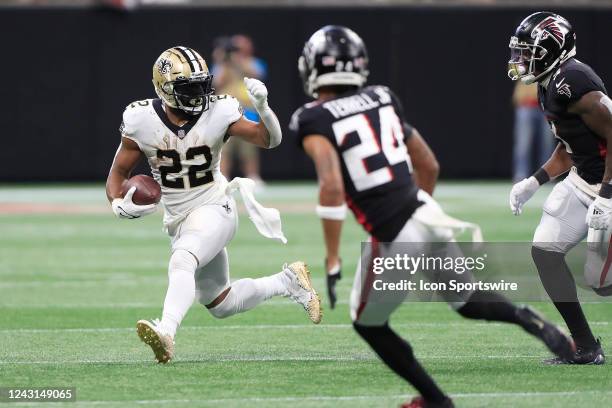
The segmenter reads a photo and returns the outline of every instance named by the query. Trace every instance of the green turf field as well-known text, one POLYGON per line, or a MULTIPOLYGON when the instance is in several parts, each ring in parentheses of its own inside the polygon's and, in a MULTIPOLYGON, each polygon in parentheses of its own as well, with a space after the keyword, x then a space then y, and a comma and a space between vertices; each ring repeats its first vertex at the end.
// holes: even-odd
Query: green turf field
MULTIPOLYGON (((159 317, 166 286, 166 266, 169 256, 168 239, 161 231, 160 214, 136 221, 117 221, 109 210, 105 214, 103 186, 0 187, 0 252, 0 386, 77 386, 77 403, 64 404, 69 407, 119 407, 142 406, 188 407, 209 406, 232 407, 394 407, 415 393, 381 364, 350 328, 347 300, 363 233, 351 218, 346 224, 343 240, 344 278, 340 284, 340 306, 332 312, 326 306, 321 326, 313 326, 299 307, 285 299, 275 299, 250 312, 224 320, 215 320, 200 306, 194 304, 176 338, 176 359, 169 365, 155 365, 151 351, 136 336, 135 323, 138 319, 159 317), (34 205, 29 214, 7 214, 26 201, 34 205)), ((500 324, 474 323, 458 318, 445 304, 406 303, 392 319, 393 324, 412 344, 416 354, 460 407, 612 407, 612 364, 599 367, 544 366, 539 362, 548 355, 543 346, 516 328, 500 324)), ((317 287, 323 292, 322 266, 323 248, 319 222, 313 211, 317 189, 309 184, 271 185, 260 197, 264 204, 282 209, 287 246, 260 237, 246 216, 241 218, 241 228, 229 249, 232 278, 255 277, 279 271, 283 262, 302 259, 310 263, 317 287)), ((452 216, 481 223, 486 240, 530 240, 546 191, 541 191, 526 207, 522 217, 512 217, 507 207, 508 184, 484 183, 441 184, 435 196, 452 216)), ((596 333, 612 351, 612 329, 609 304, 587 304, 586 309, 596 333)), ((561 321, 551 306, 539 303, 537 307, 556 321, 561 321)))

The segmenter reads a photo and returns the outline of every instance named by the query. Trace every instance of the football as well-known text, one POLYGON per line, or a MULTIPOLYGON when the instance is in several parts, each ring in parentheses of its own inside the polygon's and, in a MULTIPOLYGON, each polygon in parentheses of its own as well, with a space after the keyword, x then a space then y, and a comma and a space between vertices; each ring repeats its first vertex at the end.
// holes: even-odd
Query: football
POLYGON ((125 195, 133 185, 136 187, 132 200, 135 204, 140 205, 156 204, 161 200, 161 190, 160 186, 152 177, 140 174, 132 177, 124 183, 122 194, 125 195))

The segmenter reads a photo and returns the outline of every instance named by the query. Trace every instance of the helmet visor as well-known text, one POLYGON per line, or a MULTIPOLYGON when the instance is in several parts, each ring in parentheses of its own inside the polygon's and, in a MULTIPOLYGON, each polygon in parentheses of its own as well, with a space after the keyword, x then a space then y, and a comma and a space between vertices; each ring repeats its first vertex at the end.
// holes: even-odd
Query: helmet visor
POLYGON ((188 113, 192 113, 196 114, 201 112, 203 107, 205 106, 209 95, 211 95, 213 91, 211 86, 212 80, 212 76, 211 75, 202 78, 176 81, 173 84, 173 92, 179 107, 188 113))

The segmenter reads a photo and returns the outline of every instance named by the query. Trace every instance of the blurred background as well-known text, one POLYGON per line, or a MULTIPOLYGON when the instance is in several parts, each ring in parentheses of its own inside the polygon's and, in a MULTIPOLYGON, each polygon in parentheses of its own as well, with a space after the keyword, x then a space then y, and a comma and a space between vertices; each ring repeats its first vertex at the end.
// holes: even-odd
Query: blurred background
MULTIPOLYGON (((1 0, 0 25, 4 34, 0 37, 5 62, 0 68, 3 80, 0 116, 4 134, 0 181, 101 181, 105 178, 119 140, 118 129, 124 107, 135 100, 156 97, 151 83, 151 66, 162 50, 181 43, 201 51, 216 77, 216 90, 231 93, 248 104, 235 80, 246 74, 264 79, 270 91, 270 102, 286 131, 292 112, 307 101, 297 71, 297 59, 306 40, 316 29, 327 24, 344 24, 360 34, 368 46, 370 57, 370 83, 388 84, 401 98, 409 121, 420 130, 440 159, 443 179, 521 178, 531 173, 553 147, 531 89, 516 89, 506 75, 509 36, 524 16, 541 9, 555 10, 570 20, 578 35, 578 57, 591 65, 605 80, 612 77, 612 0, 557 0, 543 1, 491 0, 162 0, 1 0)), ((233 145, 225 171, 269 180, 313 178, 314 172, 311 163, 285 131, 286 139, 278 149, 258 152, 233 145)))

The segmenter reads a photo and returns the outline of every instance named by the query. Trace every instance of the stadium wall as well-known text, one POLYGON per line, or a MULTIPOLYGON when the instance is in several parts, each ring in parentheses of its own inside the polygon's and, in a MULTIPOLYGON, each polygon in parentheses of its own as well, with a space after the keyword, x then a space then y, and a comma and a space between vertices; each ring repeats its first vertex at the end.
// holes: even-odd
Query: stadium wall
MULTIPOLYGON (((370 53, 371 83, 387 84, 395 90, 404 104, 408 119, 431 144, 442 164, 442 176, 446 178, 497 178, 510 176, 513 112, 510 100, 513 84, 506 77, 509 36, 521 18, 534 10, 514 8, 385 8, 343 8, 214 8, 144 9, 129 13, 97 9, 0 9, 0 25, 5 33, 0 40, 5 60, 1 68, 3 82, 0 114, 4 143, 0 181, 51 181, 104 180, 119 140, 118 129, 124 107, 131 101, 155 96, 150 80, 152 64, 162 50, 178 44, 190 45, 209 58, 213 39, 223 34, 246 33, 254 39, 258 55, 269 63, 270 102, 285 128, 294 109, 306 101, 296 69, 296 62, 304 42, 314 30, 325 24, 343 24, 355 29, 366 41, 370 53)), ((612 54, 608 48, 612 35, 612 10, 568 8, 560 11, 573 23, 578 35, 578 56, 596 69, 605 80, 612 81, 612 54)), ((287 134, 280 148, 262 153, 262 175, 268 179, 292 179, 313 177, 313 166, 287 134)))

